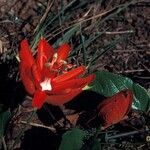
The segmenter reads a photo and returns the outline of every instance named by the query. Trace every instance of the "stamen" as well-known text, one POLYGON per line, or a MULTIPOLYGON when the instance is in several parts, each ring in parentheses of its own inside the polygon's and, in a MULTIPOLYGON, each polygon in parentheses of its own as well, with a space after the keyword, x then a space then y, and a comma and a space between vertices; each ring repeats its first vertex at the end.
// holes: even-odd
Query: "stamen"
POLYGON ((69 71, 66 70, 62 71, 62 74, 64 74, 68 72, 69 71))
POLYGON ((54 53, 53 58, 50 64, 50 68, 52 68, 55 62, 57 61, 58 55, 57 53, 54 53))
POLYGON ((51 63, 47 62, 46 64, 45 62, 45 67, 50 67, 51 65, 51 63))
POLYGON ((73 65, 71 64, 67 64, 66 68, 67 66, 67 69, 69 69, 73 68, 73 65))
POLYGON ((54 58, 57 59, 58 58, 58 54, 56 53, 54 53, 53 58, 54 60, 54 58))
POLYGON ((52 89, 51 83, 51 79, 46 78, 43 82, 40 83, 42 90, 43 91, 47 91, 45 90, 51 91, 52 89))
POLYGON ((60 60, 60 64, 61 63, 66 65, 68 63, 64 60, 60 60))

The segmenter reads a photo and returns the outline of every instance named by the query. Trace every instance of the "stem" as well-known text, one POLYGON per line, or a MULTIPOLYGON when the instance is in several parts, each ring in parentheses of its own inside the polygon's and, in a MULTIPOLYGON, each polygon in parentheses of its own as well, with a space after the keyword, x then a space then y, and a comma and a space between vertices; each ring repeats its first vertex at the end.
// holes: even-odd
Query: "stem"
POLYGON ((20 121, 21 124, 27 124, 34 127, 44 128, 52 131, 52 132, 56 132, 56 129, 52 127, 47 126, 40 124, 30 122, 28 123, 25 121, 20 121))
POLYGON ((144 129, 136 131, 127 132, 115 135, 108 137, 107 136, 107 140, 114 139, 115 138, 119 138, 132 135, 139 134, 144 132, 148 132, 149 130, 148 129, 142 130, 144 129))
POLYGON ((50 116, 50 118, 51 116, 53 120, 56 121, 56 122, 60 127, 64 127, 63 126, 59 121, 58 122, 52 113, 47 106, 47 105, 44 104, 43 107, 46 111, 47 110, 50 116))

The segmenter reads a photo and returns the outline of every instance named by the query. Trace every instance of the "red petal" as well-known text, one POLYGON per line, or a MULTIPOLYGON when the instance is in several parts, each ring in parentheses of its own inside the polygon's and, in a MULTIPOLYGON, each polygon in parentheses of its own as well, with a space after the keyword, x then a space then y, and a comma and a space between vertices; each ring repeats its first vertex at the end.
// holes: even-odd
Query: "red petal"
POLYGON ((38 69, 37 65, 35 63, 32 67, 32 73, 34 78, 35 78, 39 83, 41 79, 41 75, 39 70, 38 69))
POLYGON ((37 56, 36 61, 37 59, 37 65, 39 66, 40 70, 42 70, 45 63, 49 60, 51 61, 52 57, 53 57, 54 51, 53 47, 50 45, 49 44, 45 39, 41 39, 38 45, 38 49, 37 56))
POLYGON ((40 87, 41 78, 41 74, 36 64, 35 63, 32 67, 32 73, 34 80, 35 85, 38 90, 40 87))
POLYGON ((20 45, 20 50, 19 52, 20 62, 21 60, 19 68, 20 70, 20 76, 23 83, 28 93, 32 95, 35 91, 34 81, 33 80, 31 72, 31 68, 34 63, 34 59, 32 55, 31 50, 27 41, 28 40, 23 40, 20 45))
POLYGON ((59 83, 52 85, 52 90, 51 92, 52 94, 61 92, 62 91, 68 89, 76 89, 81 88, 81 89, 87 85, 88 84, 92 82, 95 77, 95 75, 90 75, 87 77, 78 79, 74 79, 59 83))
POLYGON ((68 56, 71 49, 71 48, 68 44, 64 43, 66 44, 62 44, 57 50, 57 56, 58 54, 57 59, 57 63, 58 63, 62 60, 64 60, 65 61, 68 56))
POLYGON ((70 101, 75 97, 82 92, 82 89, 74 89, 76 90, 71 90, 70 92, 66 94, 54 95, 47 96, 47 98, 46 102, 53 105, 60 106, 70 101))
POLYGON ((41 73, 43 75, 42 80, 44 80, 46 78, 51 78, 52 79, 56 77, 58 73, 59 72, 51 70, 48 68, 44 67, 41 73))
POLYGON ((56 85, 56 83, 64 82, 64 81, 72 79, 77 77, 85 72, 85 67, 84 66, 80 66, 80 67, 73 69, 64 74, 61 75, 53 79, 53 81, 56 85))
POLYGON ((32 102, 32 106, 36 108, 40 109, 44 103, 47 95, 46 94, 45 92, 38 90, 37 90, 34 95, 33 101, 32 102))
POLYGON ((21 60, 23 67, 24 65, 28 67, 28 69, 31 69, 31 67, 34 63, 34 59, 32 55, 31 50, 27 41, 28 40, 23 40, 20 45, 20 51, 19 52, 20 62, 21 60))
POLYGON ((22 61, 20 64, 19 70, 20 68, 20 76, 23 83, 27 92, 32 95, 34 94, 35 90, 35 86, 33 80, 31 76, 31 70, 28 69, 22 66, 22 61))

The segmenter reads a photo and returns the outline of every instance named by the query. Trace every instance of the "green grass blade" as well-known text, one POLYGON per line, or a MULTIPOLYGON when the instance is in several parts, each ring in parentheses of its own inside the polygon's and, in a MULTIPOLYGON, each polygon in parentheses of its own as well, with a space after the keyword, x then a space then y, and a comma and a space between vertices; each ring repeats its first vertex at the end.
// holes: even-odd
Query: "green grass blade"
POLYGON ((87 54, 85 46, 85 38, 82 33, 82 26, 80 24, 80 31, 81 41, 83 53, 83 62, 86 67, 87 58, 87 54))
POLYGON ((124 40, 125 37, 120 37, 122 38, 118 38, 112 41, 102 48, 101 47, 101 51, 100 54, 95 54, 91 60, 88 65, 88 69, 91 65, 95 64, 95 63, 97 60, 98 59, 104 54, 109 51, 114 49, 116 46, 116 44, 124 40))

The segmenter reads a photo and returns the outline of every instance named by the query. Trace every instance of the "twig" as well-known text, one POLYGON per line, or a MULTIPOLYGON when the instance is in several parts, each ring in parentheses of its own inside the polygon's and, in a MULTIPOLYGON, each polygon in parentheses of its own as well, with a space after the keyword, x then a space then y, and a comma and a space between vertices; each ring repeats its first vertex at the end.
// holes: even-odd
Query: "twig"
POLYGON ((12 21, 8 20, 2 20, 4 21, 0 21, 0 24, 7 23, 14 23, 12 21))
POLYGON ((27 121, 20 121, 21 124, 27 124, 31 126, 37 127, 44 128, 48 129, 54 132, 56 132, 56 129, 52 127, 46 126, 44 125, 31 122, 28 123, 27 121))
POLYGON ((108 137, 107 136, 107 140, 114 139, 115 138, 119 138, 127 136, 129 136, 142 133, 144 132, 148 132, 149 130, 150 129, 145 129, 143 130, 144 129, 136 131, 127 132, 115 135, 108 137))
MULTIPOLYGON (((13 150, 15 146, 16 145, 23 134, 27 127, 26 124, 21 131, 20 131, 13 144, 12 143, 12 148, 11 146, 10 150, 13 150)), ((29 117, 28 116, 27 122, 30 122, 36 113, 36 108, 29 117)))
POLYGON ((150 77, 146 77, 134 76, 137 78, 148 80, 150 80, 150 77))
POLYGON ((106 32, 104 33, 110 35, 121 34, 134 33, 134 31, 133 30, 128 30, 124 31, 120 31, 110 32, 106 32))
POLYGON ((5 140, 4 136, 3 138, 2 136, 2 142, 4 150, 7 150, 7 146, 5 140))
POLYGON ((120 50, 114 50, 112 51, 116 53, 129 52, 138 52, 149 51, 146 49, 138 50, 134 49, 130 50, 122 49, 118 49, 120 50))
POLYGON ((150 73, 150 69, 142 63, 141 63, 144 68, 150 73))
POLYGON ((143 148, 145 145, 146 144, 143 144, 141 145, 137 148, 138 150, 143 148))
POLYGON ((128 73, 141 72, 145 71, 145 69, 143 69, 133 70, 135 69, 131 70, 119 71, 116 73, 128 73))

